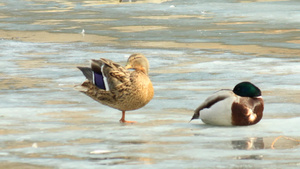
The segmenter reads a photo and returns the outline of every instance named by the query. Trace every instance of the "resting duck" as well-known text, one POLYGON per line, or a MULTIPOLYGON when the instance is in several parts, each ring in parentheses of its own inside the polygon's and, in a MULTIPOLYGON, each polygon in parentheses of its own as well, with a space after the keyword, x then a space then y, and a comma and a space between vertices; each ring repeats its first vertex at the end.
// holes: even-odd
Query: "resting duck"
POLYGON ((194 112, 194 114, 191 120, 200 118, 204 123, 214 125, 233 126, 231 125, 241 126, 252 125, 258 123, 262 119, 264 107, 264 102, 261 93, 260 89, 253 84, 249 82, 241 82, 235 86, 233 90, 221 90, 215 93, 211 96, 206 99, 194 112))
POLYGON ((126 67, 123 67, 117 64, 110 60, 102 58, 99 60, 91 60, 91 68, 87 67, 77 67, 80 69, 87 79, 81 86, 82 86, 84 90, 80 90, 95 100, 103 104, 116 109, 122 111, 122 116, 120 120, 121 123, 134 123, 134 121, 125 121, 125 111, 134 110, 138 109, 144 106, 152 99, 154 94, 154 90, 151 82, 148 76, 149 63, 146 57, 141 54, 132 54, 128 59, 126 67), (132 71, 127 69, 135 69, 132 71))

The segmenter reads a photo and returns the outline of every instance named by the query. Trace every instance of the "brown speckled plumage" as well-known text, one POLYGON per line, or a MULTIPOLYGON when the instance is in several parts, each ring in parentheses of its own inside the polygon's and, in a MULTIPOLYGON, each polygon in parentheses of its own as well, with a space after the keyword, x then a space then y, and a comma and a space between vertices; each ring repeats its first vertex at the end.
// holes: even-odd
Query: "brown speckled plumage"
POLYGON ((85 94, 89 96, 95 100, 103 104, 108 106, 122 111, 123 115, 120 122, 130 122, 125 120, 125 111, 138 109, 144 106, 152 99, 154 94, 154 90, 151 82, 148 76, 148 72, 149 66, 148 61, 144 55, 138 54, 132 54, 128 59, 126 67, 123 67, 107 59, 92 60, 92 70, 102 69, 102 73, 106 76, 109 89, 108 91, 103 89, 98 88, 91 80, 87 80, 81 85, 86 90, 82 90, 85 94), (132 69, 134 70, 127 70, 132 69))

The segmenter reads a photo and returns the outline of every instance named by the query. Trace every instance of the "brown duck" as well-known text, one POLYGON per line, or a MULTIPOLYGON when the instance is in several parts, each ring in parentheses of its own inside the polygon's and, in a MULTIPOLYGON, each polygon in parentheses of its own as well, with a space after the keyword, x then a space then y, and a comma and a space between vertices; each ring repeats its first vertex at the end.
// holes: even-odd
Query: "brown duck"
POLYGON ((147 58, 141 54, 133 54, 128 58, 126 67, 122 67, 122 66, 108 59, 101 58, 100 60, 91 60, 91 68, 87 67, 77 67, 80 69, 87 79, 81 86, 83 87, 81 91, 95 100, 103 104, 116 109, 122 111, 122 116, 120 120, 121 123, 134 123, 134 121, 125 121, 125 111, 134 110, 138 109, 144 106, 152 99, 154 94, 154 90, 151 82, 148 76, 149 64, 147 58), (132 71, 127 69, 133 69, 132 71))

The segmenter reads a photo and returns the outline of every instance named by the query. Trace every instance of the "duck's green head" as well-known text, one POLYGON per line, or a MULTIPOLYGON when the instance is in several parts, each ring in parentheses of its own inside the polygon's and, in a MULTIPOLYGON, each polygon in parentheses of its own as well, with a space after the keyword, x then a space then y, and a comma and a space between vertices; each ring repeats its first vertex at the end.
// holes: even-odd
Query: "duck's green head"
POLYGON ((237 95, 244 97, 257 97, 261 96, 261 92, 260 89, 253 84, 249 82, 242 82, 238 84, 234 87, 233 92, 237 95))

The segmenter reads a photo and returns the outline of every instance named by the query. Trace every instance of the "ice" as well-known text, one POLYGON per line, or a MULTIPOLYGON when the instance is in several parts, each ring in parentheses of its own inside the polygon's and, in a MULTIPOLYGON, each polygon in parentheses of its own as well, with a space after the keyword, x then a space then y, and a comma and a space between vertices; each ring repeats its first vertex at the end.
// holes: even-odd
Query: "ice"
POLYGON ((171 1, 159 0, 139 0, 121 3, 112 0, 102 1, 9 1, 0 3, 0 44, 0 126, 1 162, 0 167, 49 168, 299 168, 300 65, 299 48, 299 2, 295 0, 283 1, 263 1, 175 0, 171 1), (131 125, 120 125, 121 111, 104 106, 74 88, 86 79, 75 66, 90 66, 90 59, 108 58, 124 66, 131 53, 142 53, 150 60, 150 75, 155 91, 154 99, 144 107, 138 110, 126 112, 126 119, 139 122, 131 125), (220 89, 231 89, 240 81, 251 81, 261 89, 265 104, 263 119, 257 125, 241 127, 226 127, 206 125, 200 120, 189 122, 195 109, 209 96, 220 89), (85 37, 80 33, 84 29, 85 37))

